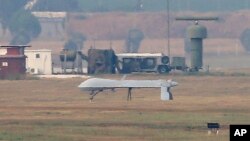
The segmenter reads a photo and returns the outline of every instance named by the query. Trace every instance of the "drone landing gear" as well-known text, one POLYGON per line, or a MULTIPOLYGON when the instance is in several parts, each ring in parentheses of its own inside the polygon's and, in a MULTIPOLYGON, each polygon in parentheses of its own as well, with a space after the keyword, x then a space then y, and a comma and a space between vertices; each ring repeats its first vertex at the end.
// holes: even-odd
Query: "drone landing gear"
POLYGON ((131 101, 132 99, 132 88, 128 88, 128 90, 127 101, 131 101))
MULTIPOLYGON (((90 96, 91 94, 90 101, 91 102, 93 102, 94 97, 98 94, 104 90, 98 90, 96 91, 91 91, 90 96)), ((132 88, 128 88, 128 90, 127 101, 131 101, 132 99, 132 88)))
POLYGON ((169 100, 173 100, 173 96, 170 90, 170 86, 169 88, 168 86, 167 91, 169 94, 169 100))
POLYGON ((104 91, 103 90, 99 90, 97 91, 93 91, 90 93, 91 97, 90 98, 90 102, 93 102, 94 97, 100 92, 104 91))

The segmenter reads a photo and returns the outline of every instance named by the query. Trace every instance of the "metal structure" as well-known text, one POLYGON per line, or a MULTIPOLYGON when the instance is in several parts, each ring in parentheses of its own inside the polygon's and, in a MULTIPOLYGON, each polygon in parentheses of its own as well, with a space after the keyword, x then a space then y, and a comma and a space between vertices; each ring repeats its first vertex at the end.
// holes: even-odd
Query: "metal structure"
POLYGON ((175 19, 177 20, 188 21, 195 21, 195 24, 188 27, 186 32, 187 36, 190 40, 191 54, 191 63, 190 70, 193 71, 199 71, 199 69, 202 69, 203 65, 203 39, 207 38, 207 28, 204 26, 199 24, 198 21, 213 21, 218 20, 218 17, 179 17, 175 19))
POLYGON ((104 74, 102 73, 114 74, 116 72, 116 68, 117 58, 114 51, 111 49, 107 50, 95 49, 89 49, 88 54, 88 74, 104 74))
POLYGON ((62 73, 75 73, 82 74, 83 72, 83 66, 82 61, 84 60, 88 62, 88 69, 87 67, 88 74, 100 74, 104 73, 113 74, 116 72, 116 68, 117 58, 114 51, 111 49, 101 50, 103 49, 89 49, 88 52, 88 56, 87 56, 80 51, 78 51, 72 48, 73 49, 64 49, 60 52, 60 56, 62 71, 62 73))
POLYGON ((99 93, 105 90, 113 90, 117 88, 127 88, 128 90, 128 94, 127 99, 129 102, 132 98, 132 89, 137 88, 161 88, 161 100, 165 101, 169 100, 173 100, 173 96, 171 92, 170 93, 170 88, 171 88, 178 85, 178 83, 171 80, 124 80, 124 78, 121 80, 104 79, 98 78, 91 78, 81 83, 78 87, 83 91, 89 91, 91 96, 90 99, 91 102, 95 96, 99 93))
POLYGON ((75 67, 75 63, 77 52, 78 51, 71 49, 73 50, 69 49, 63 49, 60 53, 60 62, 61 60, 62 73, 67 73, 67 69, 71 69, 72 73, 74 72, 75 67))
POLYGON ((185 57, 172 57, 171 62, 171 68, 175 70, 187 71, 188 68, 186 64, 186 60, 185 57))
POLYGON ((169 0, 165 1, 167 2, 167 43, 168 57, 171 58, 171 54, 170 41, 170 1, 169 0))

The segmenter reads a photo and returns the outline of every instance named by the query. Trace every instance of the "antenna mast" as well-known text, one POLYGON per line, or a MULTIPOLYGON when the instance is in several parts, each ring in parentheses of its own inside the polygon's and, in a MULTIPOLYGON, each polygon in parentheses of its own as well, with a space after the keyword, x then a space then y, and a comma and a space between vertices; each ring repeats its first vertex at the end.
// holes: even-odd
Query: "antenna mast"
POLYGON ((167 45, 168 55, 169 59, 171 54, 170 53, 170 4, 169 0, 167 0, 167 45))

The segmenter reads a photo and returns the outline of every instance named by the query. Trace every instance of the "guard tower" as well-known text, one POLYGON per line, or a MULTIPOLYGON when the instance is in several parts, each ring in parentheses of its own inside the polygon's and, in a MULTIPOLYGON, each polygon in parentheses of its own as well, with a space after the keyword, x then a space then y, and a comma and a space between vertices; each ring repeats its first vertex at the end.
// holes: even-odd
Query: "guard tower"
POLYGON ((194 24, 188 27, 186 31, 186 37, 190 39, 191 55, 190 54, 191 62, 190 71, 194 71, 196 72, 200 70, 198 69, 202 69, 203 65, 203 39, 207 38, 207 28, 204 26, 199 24, 199 21, 217 21, 218 19, 218 17, 179 17, 175 19, 181 21, 194 21, 194 24))

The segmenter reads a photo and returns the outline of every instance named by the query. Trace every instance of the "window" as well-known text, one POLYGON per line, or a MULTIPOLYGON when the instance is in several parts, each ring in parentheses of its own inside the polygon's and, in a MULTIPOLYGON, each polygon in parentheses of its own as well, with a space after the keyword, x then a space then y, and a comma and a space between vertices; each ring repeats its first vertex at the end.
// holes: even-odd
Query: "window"
POLYGON ((36 58, 40 58, 40 54, 36 54, 36 58))
POLYGON ((154 69, 156 66, 156 58, 143 58, 142 62, 141 63, 141 68, 144 69, 154 69))
POLYGON ((2 66, 7 67, 8 66, 8 62, 2 62, 2 66))
POLYGON ((133 58, 123 58, 123 63, 128 64, 136 60, 133 58))

